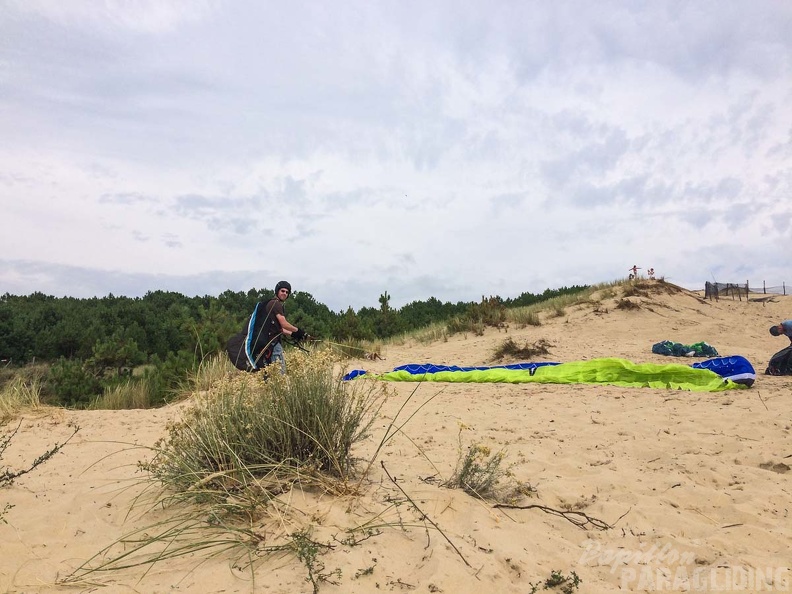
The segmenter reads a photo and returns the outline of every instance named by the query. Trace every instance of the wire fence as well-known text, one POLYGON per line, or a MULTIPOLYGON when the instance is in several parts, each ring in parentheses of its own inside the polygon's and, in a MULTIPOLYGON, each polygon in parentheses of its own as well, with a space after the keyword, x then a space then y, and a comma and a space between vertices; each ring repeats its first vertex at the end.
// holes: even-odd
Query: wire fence
POLYGON ((756 295, 760 294, 765 295, 770 294, 787 295, 789 290, 783 281, 781 285, 775 286, 767 286, 764 280, 761 287, 751 286, 749 281, 742 283, 727 283, 711 282, 707 281, 705 284, 705 298, 713 299, 717 301, 722 297, 729 297, 736 299, 749 301, 751 294, 756 295))

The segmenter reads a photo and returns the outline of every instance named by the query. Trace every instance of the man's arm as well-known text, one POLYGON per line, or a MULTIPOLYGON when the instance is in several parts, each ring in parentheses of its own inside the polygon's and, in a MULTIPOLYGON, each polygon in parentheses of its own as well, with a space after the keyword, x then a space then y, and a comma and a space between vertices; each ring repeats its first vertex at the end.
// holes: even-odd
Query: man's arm
POLYGON ((298 328, 287 321, 284 315, 280 314, 276 314, 276 319, 277 319, 284 334, 290 335, 298 330, 298 328))

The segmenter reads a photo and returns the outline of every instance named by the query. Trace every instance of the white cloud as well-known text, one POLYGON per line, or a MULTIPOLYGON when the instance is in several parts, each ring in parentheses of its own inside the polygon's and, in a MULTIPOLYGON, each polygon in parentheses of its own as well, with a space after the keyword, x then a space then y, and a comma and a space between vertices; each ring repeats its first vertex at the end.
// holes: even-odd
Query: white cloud
POLYGON ((219 3, 211 0, 70 0, 66 3, 55 0, 7 0, 8 9, 29 17, 41 17, 62 26, 104 31, 111 35, 115 34, 117 30, 135 33, 158 34, 169 32, 183 24, 202 20, 210 16, 215 7, 219 8, 219 3))
POLYGON ((33 2, 7 2, 0 28, 0 157, 0 286, 21 294, 56 286, 59 292, 181 290, 205 294, 265 285, 284 276, 335 308, 374 306, 387 289, 395 306, 417 299, 472 300, 484 293, 516 294, 623 277, 633 263, 683 283, 702 284, 711 270, 743 276, 746 266, 776 285, 790 268, 790 252, 777 249, 792 239, 788 204, 792 181, 792 9, 783 3, 654 3, 514 2, 481 3, 355 2, 341 4, 244 2, 33 2), (750 244, 750 251, 722 247, 750 244))

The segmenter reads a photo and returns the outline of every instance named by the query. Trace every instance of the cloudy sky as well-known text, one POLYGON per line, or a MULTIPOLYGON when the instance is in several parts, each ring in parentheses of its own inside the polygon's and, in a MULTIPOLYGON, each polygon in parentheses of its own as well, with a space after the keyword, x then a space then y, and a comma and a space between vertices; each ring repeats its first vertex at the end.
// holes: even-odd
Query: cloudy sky
POLYGON ((231 0, 0 0, 0 293, 23 295, 38 291, 57 296, 142 295, 151 290, 173 290, 192 296, 270 287, 283 278, 336 311, 378 305, 378 296, 388 290, 392 307, 432 297, 455 302, 625 278, 633 263, 688 288, 702 288, 706 280, 792 285, 792 3, 780 0, 715 1, 345 0, 341 2, 231 0))

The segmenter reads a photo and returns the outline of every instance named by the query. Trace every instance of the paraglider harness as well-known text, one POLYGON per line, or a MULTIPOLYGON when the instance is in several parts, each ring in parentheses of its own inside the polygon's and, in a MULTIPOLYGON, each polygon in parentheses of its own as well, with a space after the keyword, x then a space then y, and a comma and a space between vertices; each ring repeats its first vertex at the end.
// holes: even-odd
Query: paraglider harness
POLYGON ((783 375, 792 375, 792 344, 773 355, 769 362, 768 366, 765 371, 765 374, 778 376, 783 375))

